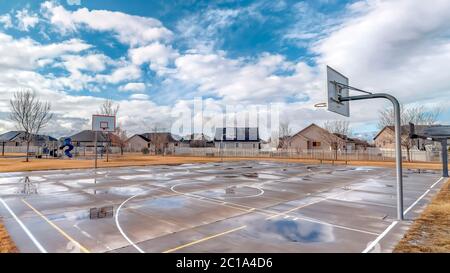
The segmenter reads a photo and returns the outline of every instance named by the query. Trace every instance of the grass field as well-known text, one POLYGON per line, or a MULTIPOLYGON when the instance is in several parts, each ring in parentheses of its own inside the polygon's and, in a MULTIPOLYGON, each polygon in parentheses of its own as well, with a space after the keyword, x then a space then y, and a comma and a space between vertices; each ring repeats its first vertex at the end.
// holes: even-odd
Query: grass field
POLYGON ((17 252, 16 246, 15 245, 12 241, 2 223, 0 221, 0 253, 12 253, 17 252))
POLYGON ((449 179, 437 195, 418 218, 415 221, 403 238, 399 243, 394 250, 394 252, 412 253, 433 252, 441 252, 450 253, 450 181, 449 179))
MULTIPOLYGON (((24 171, 47 170, 70 169, 76 169, 93 168, 93 160, 77 159, 39 159, 31 158, 29 162, 25 162, 25 158, 0 158, 0 172, 11 172, 24 171)), ((191 163, 220 162, 222 158, 206 157, 174 156, 155 156, 132 154, 134 155, 115 156, 110 158, 109 163, 104 159, 98 159, 98 167, 113 167, 136 166, 152 165, 165 164, 169 165, 191 163)), ((262 160, 284 162, 307 163, 319 164, 320 160, 283 158, 247 158, 235 157, 233 158, 224 158, 223 161, 258 160, 262 160)), ((329 161, 323 161, 323 163, 346 164, 350 165, 363 166, 395 167, 395 162, 365 161, 337 161, 333 162, 329 161)), ((440 163, 423 163, 417 162, 411 163, 405 162, 403 168, 426 169, 441 169, 440 163)))

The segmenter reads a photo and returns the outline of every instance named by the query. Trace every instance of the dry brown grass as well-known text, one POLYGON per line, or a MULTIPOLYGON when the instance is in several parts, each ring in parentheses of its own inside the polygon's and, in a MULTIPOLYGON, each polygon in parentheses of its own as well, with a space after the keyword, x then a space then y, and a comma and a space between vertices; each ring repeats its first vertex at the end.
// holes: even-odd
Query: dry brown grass
POLYGON ((441 253, 450 253, 450 181, 449 179, 437 195, 422 213, 419 218, 417 218, 403 238, 398 244, 394 250, 394 252, 410 253, 436 252, 441 253))
POLYGON ((13 253, 17 252, 17 249, 14 243, 9 236, 9 235, 6 230, 2 223, 0 221, 0 253, 13 253))
MULTIPOLYGON (((25 162, 25 158, 0 158, 0 172, 32 171, 37 170, 75 169, 93 168, 93 160, 77 159, 41 159, 31 158, 29 162, 25 162)), ((118 156, 111 157, 109 163, 104 159, 98 159, 98 167, 113 167, 134 166, 155 165, 159 164, 168 165, 190 163, 220 162, 221 158, 207 157, 175 156, 154 156, 135 154, 130 155, 118 156)), ((316 164, 321 162, 319 160, 301 159, 267 158, 251 158, 239 157, 237 158, 224 158, 224 161, 257 160, 263 160, 283 162, 311 163, 316 164)), ((344 164, 364 166, 370 166, 395 167, 395 162, 359 161, 337 161, 333 164, 344 164)), ((440 163, 404 163, 404 168, 437 169, 441 169, 440 163)), ((323 163, 331 163, 331 161, 323 161, 323 163)))

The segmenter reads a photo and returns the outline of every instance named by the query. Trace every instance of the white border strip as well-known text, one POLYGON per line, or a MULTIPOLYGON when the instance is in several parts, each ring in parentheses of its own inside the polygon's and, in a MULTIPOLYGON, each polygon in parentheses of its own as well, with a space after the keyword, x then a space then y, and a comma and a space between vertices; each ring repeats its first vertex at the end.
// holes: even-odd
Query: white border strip
POLYGON ((122 203, 121 203, 116 212, 115 218, 115 222, 117 227, 119 231, 126 240, 137 250, 141 253, 145 253, 142 249, 137 246, 123 231, 119 223, 119 221, 118 219, 120 210, 124 204, 128 202, 130 200, 136 197, 141 194, 137 194, 137 195, 132 196, 127 199, 122 203))
MULTIPOLYGON (((399 221, 394 221, 383 232, 362 251, 362 253, 367 253, 373 249, 387 234, 393 227, 399 223, 399 221)), ((424 197, 428 194, 433 187, 444 179, 444 177, 441 177, 426 190, 415 202, 404 211, 404 216, 424 197)))
POLYGON ((362 251, 362 253, 367 253, 375 247, 379 242, 394 226, 398 224, 398 221, 394 221, 383 232, 362 251))
POLYGON ((0 201, 3 205, 5 207, 15 220, 21 227, 41 253, 47 253, 47 251, 37 240, 29 230, 17 216, 11 209, 4 200, 0 198, 0 201))

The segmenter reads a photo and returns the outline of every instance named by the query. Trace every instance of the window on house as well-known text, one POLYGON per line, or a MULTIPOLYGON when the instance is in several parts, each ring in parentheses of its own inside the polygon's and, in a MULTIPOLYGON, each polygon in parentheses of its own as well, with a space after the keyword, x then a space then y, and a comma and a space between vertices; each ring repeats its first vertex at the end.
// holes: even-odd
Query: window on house
POLYGON ((312 146, 315 147, 320 147, 321 146, 321 142, 313 141, 312 145, 313 144, 312 146))

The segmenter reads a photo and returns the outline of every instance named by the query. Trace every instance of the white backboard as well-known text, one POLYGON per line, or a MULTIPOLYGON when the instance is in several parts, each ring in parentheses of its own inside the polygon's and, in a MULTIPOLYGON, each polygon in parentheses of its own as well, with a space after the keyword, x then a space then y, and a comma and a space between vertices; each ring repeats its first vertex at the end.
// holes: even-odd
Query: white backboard
POLYGON ((101 115, 93 115, 92 118, 92 130, 95 131, 110 132, 114 132, 115 130, 115 116, 101 115))
POLYGON ((327 78, 328 100, 328 110, 344 116, 349 117, 350 114, 349 109, 349 101, 341 102, 338 101, 338 96, 345 97, 349 96, 349 92, 348 88, 344 88, 335 84, 334 82, 340 83, 348 86, 349 82, 348 78, 343 75, 327 65, 327 78))

